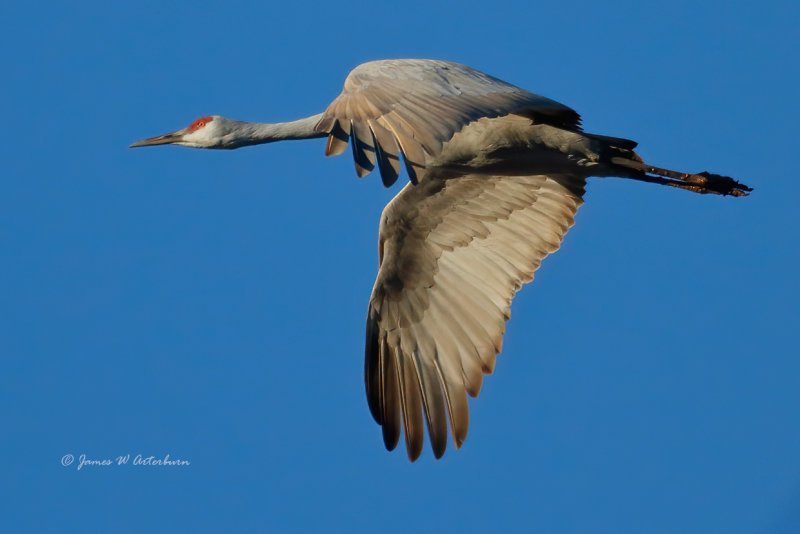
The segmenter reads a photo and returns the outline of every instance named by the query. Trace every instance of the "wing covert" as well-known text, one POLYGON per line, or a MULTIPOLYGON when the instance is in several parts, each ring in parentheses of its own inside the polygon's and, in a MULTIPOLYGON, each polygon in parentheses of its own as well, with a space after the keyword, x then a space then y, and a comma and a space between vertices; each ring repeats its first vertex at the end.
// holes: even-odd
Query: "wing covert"
POLYGON ((388 188, 397 178, 401 154, 412 184, 424 179, 426 157, 437 155, 446 141, 467 124, 482 117, 495 117, 515 113, 530 117, 536 121, 575 130, 580 130, 580 118, 577 112, 553 100, 534 94, 461 64, 437 60, 422 60, 407 59, 374 61, 357 66, 346 78, 343 91, 328 107, 316 127, 316 131, 330 134, 325 155, 342 154, 349 139, 352 145, 357 174, 361 177, 371 171, 377 159, 384 183, 388 188))

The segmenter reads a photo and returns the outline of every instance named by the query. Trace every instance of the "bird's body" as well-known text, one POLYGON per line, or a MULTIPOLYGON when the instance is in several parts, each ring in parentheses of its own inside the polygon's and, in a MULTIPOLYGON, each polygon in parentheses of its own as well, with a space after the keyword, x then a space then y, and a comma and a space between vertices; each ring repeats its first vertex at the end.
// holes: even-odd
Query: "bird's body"
POLYGON ((468 173, 515 175, 546 174, 559 173, 571 168, 571 172, 589 176, 605 175, 604 169, 597 166, 602 164, 601 154, 605 147, 604 143, 595 140, 581 132, 566 130, 546 124, 536 124, 526 117, 515 115, 493 118, 482 118, 471 123, 458 132, 444 145, 441 153, 427 161, 428 172, 455 176, 468 173))
POLYGON ((321 114, 283 124, 246 123, 214 116, 199 119, 186 129, 131 145, 176 144, 207 148, 231 148, 286 139, 328 137, 326 155, 341 154, 350 143, 359 177, 377 167, 387 188, 397 180, 403 162, 411 180, 383 210, 379 234, 380 267, 369 303, 367 318, 365 381, 370 411, 383 429, 385 445, 393 450, 404 428, 409 457, 414 461, 422 451, 425 422, 437 458, 445 452, 449 424, 457 448, 465 441, 468 423, 467 394, 478 396, 483 374, 491 373, 500 348, 511 300, 523 283, 530 281, 543 258, 558 248, 582 200, 587 177, 613 175, 701 192, 745 196, 750 189, 729 178, 706 173, 688 174, 648 166, 633 151, 634 141, 582 132, 579 115, 568 107, 459 64, 435 60, 383 60, 360 65, 347 76, 342 94, 321 114))

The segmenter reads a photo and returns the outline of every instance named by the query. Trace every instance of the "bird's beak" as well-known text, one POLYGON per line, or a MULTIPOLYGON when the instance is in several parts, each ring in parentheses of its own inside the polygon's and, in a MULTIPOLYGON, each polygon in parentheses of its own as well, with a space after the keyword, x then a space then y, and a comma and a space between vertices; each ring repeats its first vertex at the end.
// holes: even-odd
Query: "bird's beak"
POLYGON ((186 132, 186 128, 178 131, 155 137, 149 138, 132 143, 129 148, 167 144, 173 144, 182 140, 186 132))

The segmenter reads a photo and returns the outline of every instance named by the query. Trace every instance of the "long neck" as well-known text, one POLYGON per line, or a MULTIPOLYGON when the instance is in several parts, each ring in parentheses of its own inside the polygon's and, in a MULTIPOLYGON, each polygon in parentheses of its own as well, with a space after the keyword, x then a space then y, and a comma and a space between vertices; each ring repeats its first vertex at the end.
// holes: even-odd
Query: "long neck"
POLYGON ((316 138, 323 137, 328 134, 315 131, 314 128, 321 118, 322 114, 312 116, 294 121, 281 123, 255 123, 238 121, 238 126, 235 137, 226 144, 226 148, 234 148, 243 146, 268 143, 273 141, 316 138))

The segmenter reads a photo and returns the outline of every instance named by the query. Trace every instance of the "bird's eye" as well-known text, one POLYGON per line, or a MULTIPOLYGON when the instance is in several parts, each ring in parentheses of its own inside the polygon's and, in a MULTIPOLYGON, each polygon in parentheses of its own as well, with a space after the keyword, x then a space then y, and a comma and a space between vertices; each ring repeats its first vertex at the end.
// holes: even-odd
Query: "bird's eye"
POLYGON ((188 128, 190 131, 194 131, 207 125, 214 117, 201 117, 193 122, 188 128))

